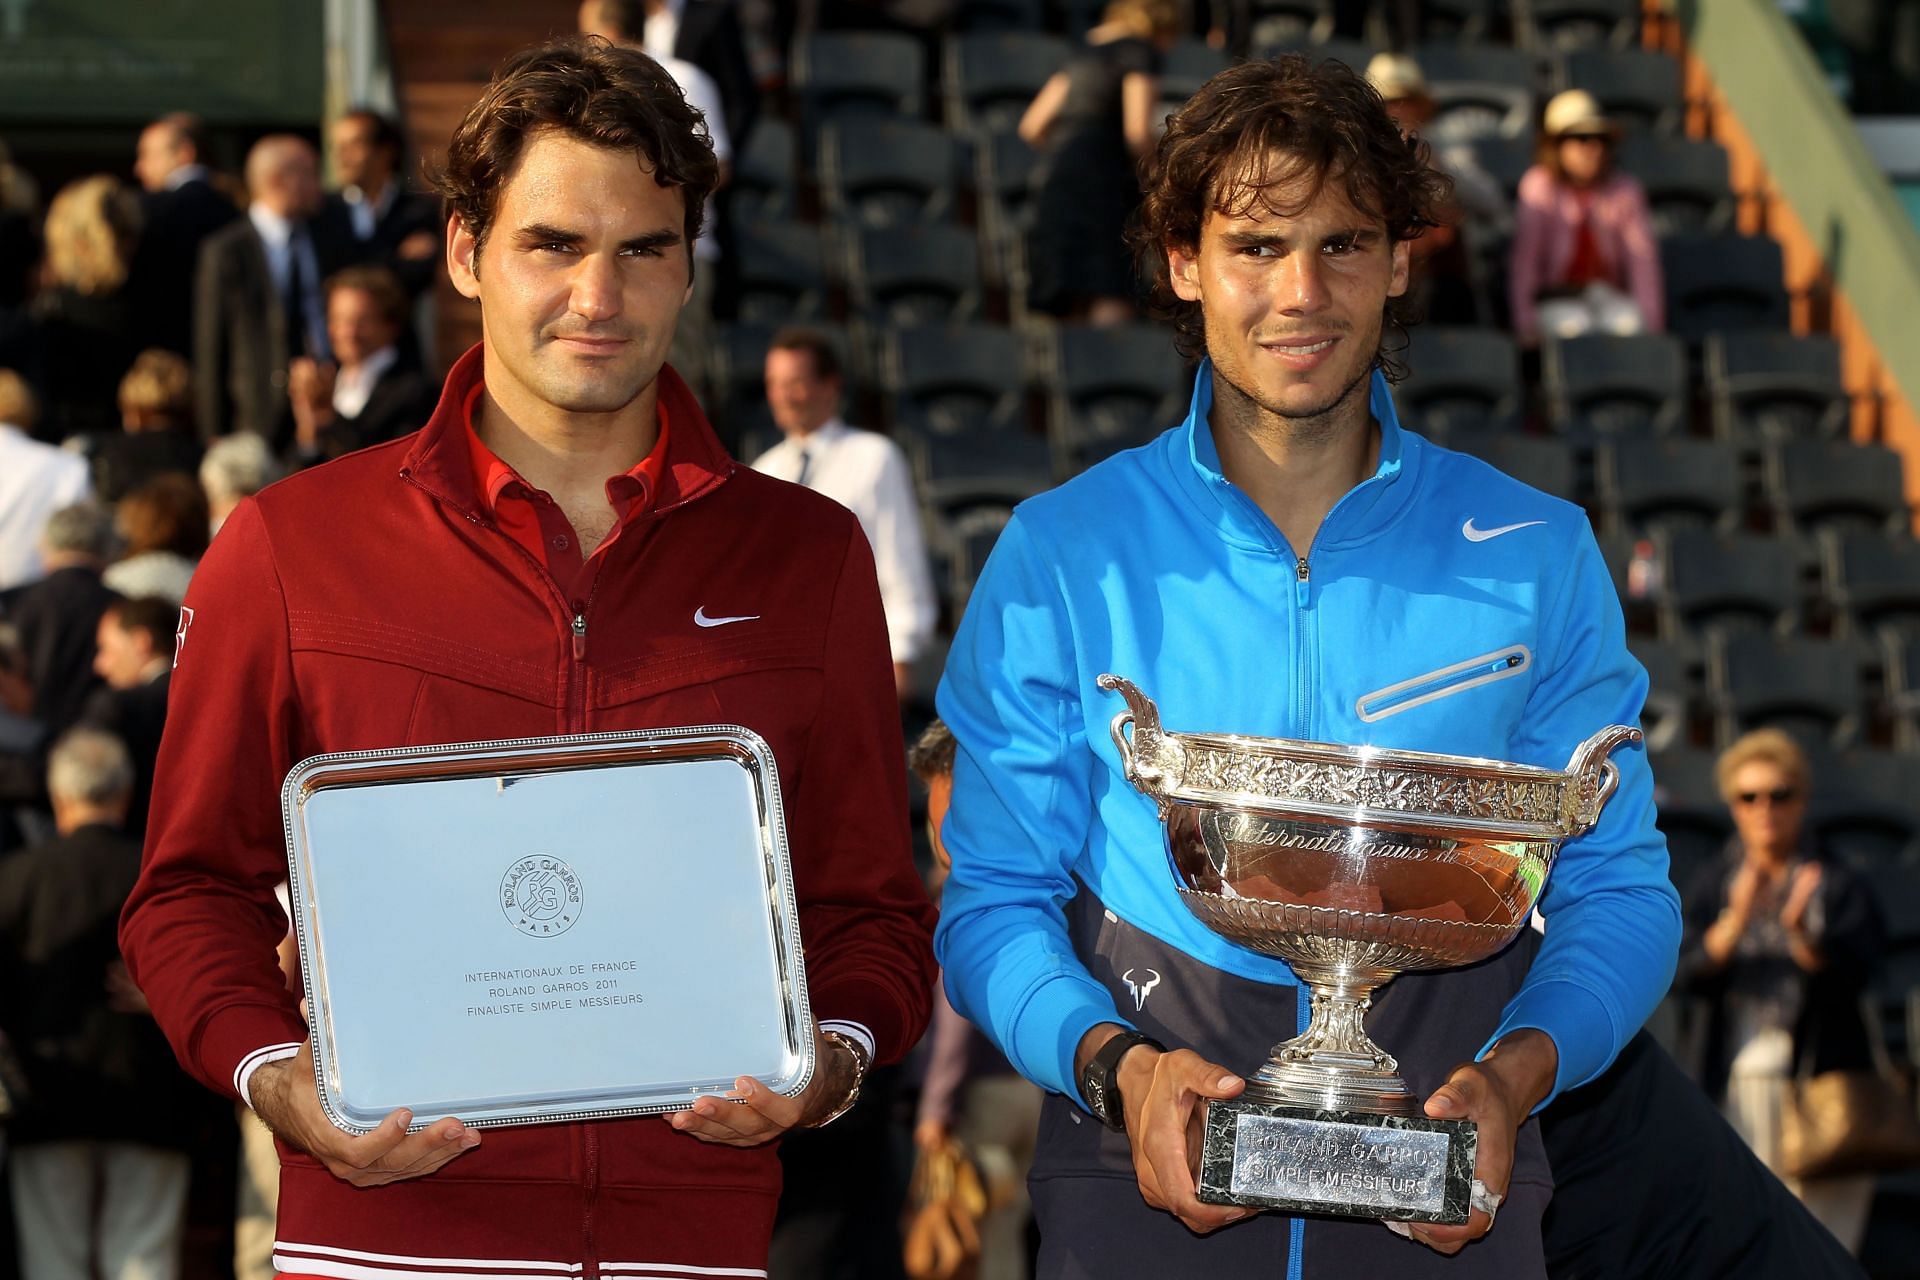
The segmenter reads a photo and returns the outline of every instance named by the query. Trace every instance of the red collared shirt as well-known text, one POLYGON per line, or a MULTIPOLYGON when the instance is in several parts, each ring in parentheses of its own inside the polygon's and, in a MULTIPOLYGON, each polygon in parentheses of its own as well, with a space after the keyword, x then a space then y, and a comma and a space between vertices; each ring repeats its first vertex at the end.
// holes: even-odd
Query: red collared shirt
POLYGON ((560 587, 576 614, 583 613, 604 555, 629 525, 652 508, 667 455, 670 422, 663 397, 657 408, 658 435, 651 452, 630 470, 607 479, 604 490, 617 518, 613 527, 590 555, 582 556, 578 535, 564 512, 549 494, 532 486, 488 448, 475 431, 476 408, 485 386, 481 383, 470 392, 463 411, 476 491, 484 508, 498 526, 539 561, 560 587))

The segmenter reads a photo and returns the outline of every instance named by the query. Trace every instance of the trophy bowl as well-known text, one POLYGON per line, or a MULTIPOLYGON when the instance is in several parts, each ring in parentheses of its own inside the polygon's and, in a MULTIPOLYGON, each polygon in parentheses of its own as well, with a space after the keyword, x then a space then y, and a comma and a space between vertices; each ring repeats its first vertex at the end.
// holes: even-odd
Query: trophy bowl
POLYGON ((1561 844, 1593 827, 1619 779, 1609 753, 1642 735, 1631 725, 1603 728, 1576 748, 1565 772, 1461 756, 1262 737, 1165 732, 1153 701, 1131 682, 1108 673, 1097 684, 1126 700, 1110 727, 1128 781, 1157 804, 1180 897, 1202 924, 1239 945, 1284 960, 1310 989, 1308 1029, 1275 1047, 1236 1100, 1210 1103, 1199 1190, 1201 1200, 1413 1221, 1464 1222, 1476 1143, 1471 1122, 1427 1119, 1392 1057, 1373 1042, 1363 1023, 1373 992, 1400 972, 1465 966, 1496 954, 1525 926, 1561 844))

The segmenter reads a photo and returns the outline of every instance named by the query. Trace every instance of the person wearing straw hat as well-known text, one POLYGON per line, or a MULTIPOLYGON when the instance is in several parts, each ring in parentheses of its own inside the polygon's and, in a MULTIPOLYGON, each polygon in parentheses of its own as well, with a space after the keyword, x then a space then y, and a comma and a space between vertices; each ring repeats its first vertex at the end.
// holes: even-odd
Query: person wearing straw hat
POLYGON ((1513 326, 1524 343, 1535 344, 1544 336, 1572 337, 1595 332, 1622 335, 1662 331, 1664 323, 1662 276, 1655 235, 1643 186, 1614 167, 1619 130, 1589 92, 1571 89, 1554 97, 1546 107, 1536 163, 1521 180, 1510 269, 1510 295, 1513 326))

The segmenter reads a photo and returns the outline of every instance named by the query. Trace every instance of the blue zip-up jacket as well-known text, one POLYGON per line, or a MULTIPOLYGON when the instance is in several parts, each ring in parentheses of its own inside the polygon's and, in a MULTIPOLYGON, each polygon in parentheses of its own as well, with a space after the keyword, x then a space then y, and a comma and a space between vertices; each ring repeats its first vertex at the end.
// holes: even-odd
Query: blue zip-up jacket
MULTIPOLYGON (((1072 1060, 1082 1035, 1099 1022, 1128 1023, 1072 950, 1062 908, 1082 880, 1118 917, 1213 967, 1251 979, 1293 984, 1290 968, 1211 933, 1179 902, 1154 804, 1125 780, 1107 726, 1125 704, 1094 684, 1103 671, 1130 678, 1155 700, 1168 731, 1240 733, 1461 754, 1564 769, 1575 746, 1604 725, 1638 722, 1648 682, 1626 647, 1619 602, 1583 511, 1400 428, 1386 381, 1375 373, 1370 406, 1381 431, 1378 470, 1335 504, 1308 549, 1293 549, 1253 501, 1224 477, 1209 420, 1213 372, 1204 362, 1183 424, 1018 507, 987 562, 951 649, 937 704, 959 745, 943 841, 954 859, 935 942, 951 999, 1032 1081, 1080 1101, 1072 1060)), ((1488 1043, 1520 1027, 1546 1031, 1560 1053, 1554 1095, 1600 1074, 1669 988, 1682 928, 1643 747, 1616 750, 1622 780, 1594 830, 1562 847, 1539 905, 1547 926, 1536 960, 1488 1043)))

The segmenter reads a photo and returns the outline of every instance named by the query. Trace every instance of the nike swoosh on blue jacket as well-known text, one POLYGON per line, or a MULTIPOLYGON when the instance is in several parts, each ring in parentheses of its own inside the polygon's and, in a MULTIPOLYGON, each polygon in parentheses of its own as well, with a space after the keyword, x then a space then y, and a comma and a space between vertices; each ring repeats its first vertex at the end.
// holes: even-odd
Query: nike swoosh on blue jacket
MULTIPOLYGON (((986 1031, 1026 1077, 1078 1100, 1072 1064, 1079 1038, 1098 1022, 1128 1023, 1071 950, 1061 907, 1082 880, 1123 919, 1217 968, 1252 979, 1293 984, 1290 968, 1210 933, 1179 902, 1153 803, 1126 782, 1107 728, 1124 703, 1094 684, 1103 671, 1128 677, 1155 699, 1167 730, 1281 736, 1479 756, 1563 770, 1576 744, 1607 724, 1639 722, 1647 676, 1626 649, 1619 601, 1583 511, 1400 428, 1387 384, 1375 373, 1370 407, 1382 430, 1378 470, 1339 501, 1304 554, 1293 549, 1257 505, 1224 478, 1210 427, 1211 369, 1201 364, 1188 418, 1147 445, 1122 453, 1019 507, 984 568, 950 652, 937 707, 959 742, 952 806, 942 837, 954 861, 935 942, 954 1007, 986 1031), (1461 533, 1468 519, 1481 528, 1540 521, 1479 543, 1461 533)), ((1621 782, 1592 832, 1563 846, 1539 905, 1547 930, 1536 961, 1488 1043, 1520 1027, 1545 1030, 1560 1050, 1555 1094, 1599 1075, 1670 987, 1681 927, 1643 747, 1616 750, 1621 782)))

